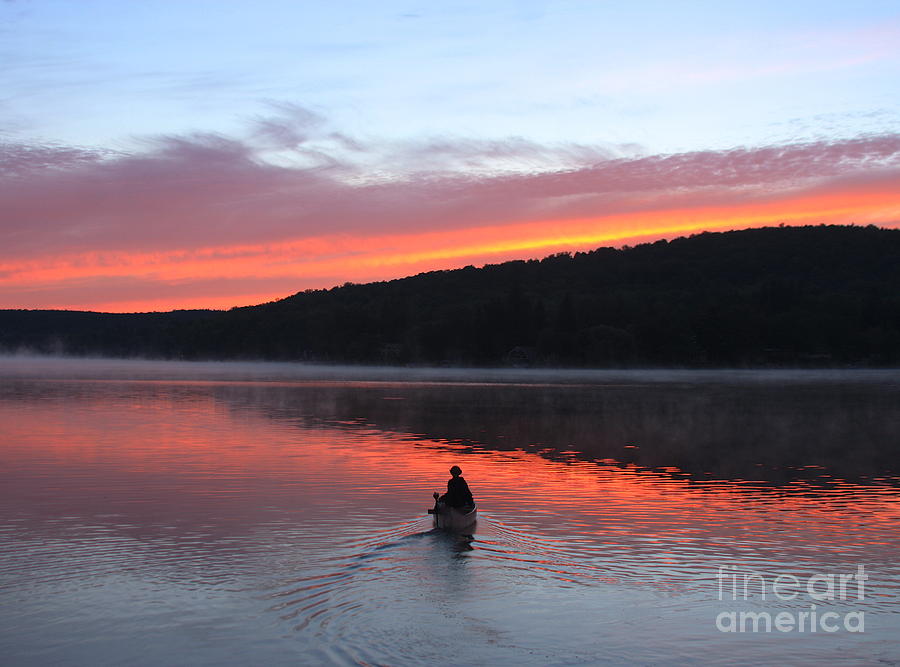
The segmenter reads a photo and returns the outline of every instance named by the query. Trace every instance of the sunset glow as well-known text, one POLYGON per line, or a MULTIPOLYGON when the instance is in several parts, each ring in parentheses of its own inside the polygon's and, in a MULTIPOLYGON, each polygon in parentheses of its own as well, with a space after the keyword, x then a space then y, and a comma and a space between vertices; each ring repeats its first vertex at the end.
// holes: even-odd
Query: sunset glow
POLYGON ((240 1, 0 0, 0 652, 4 665, 235 665, 612 664, 822 664, 835 657, 859 664, 893 663, 900 610, 900 319, 900 4, 875 0, 715 2, 530 0, 465 3, 436 0, 240 1))
POLYGON ((330 287, 343 281, 363 282, 389 279, 426 271, 517 259, 541 258, 553 253, 587 250, 604 245, 617 246, 696 233, 706 230, 724 230, 782 224, 868 224, 893 225, 900 213, 900 179, 891 183, 833 192, 789 195, 762 202, 741 202, 731 206, 674 207, 593 217, 524 222, 441 231, 375 235, 349 234, 326 235, 268 243, 214 246, 165 252, 115 251, 52 255, 26 261, 8 261, 0 265, 0 288, 8 300, 15 293, 31 296, 28 301, 8 304, 12 307, 61 308, 126 312, 180 308, 223 308, 275 300, 304 288, 330 287), (121 278, 161 286, 168 294, 163 298, 117 299, 98 300, 95 290, 109 289, 121 278), (75 301, 52 296, 60 287, 94 284, 95 298, 75 301), (203 282, 226 281, 226 294, 203 289, 203 282), (246 280, 251 292, 230 284, 234 279, 246 280))
MULTIPOLYGON (((116 8, 105 27, 58 7, 3 3, 0 16, 17 29, 7 83, 6 132, 0 140, 0 308, 101 310, 119 312, 243 306, 275 300, 306 289, 397 278, 422 272, 671 238, 707 231, 778 225, 855 224, 900 225, 900 134, 886 83, 898 64, 896 19, 860 12, 851 24, 838 6, 823 11, 815 30, 782 17, 774 34, 764 22, 731 39, 703 32, 702 42, 725 59, 705 62, 677 55, 690 38, 647 28, 639 13, 616 17, 623 25, 650 31, 639 54, 611 37, 604 48, 578 26, 603 25, 608 18, 600 7, 538 12, 538 19, 482 13, 435 16, 436 24, 408 11, 401 19, 368 17, 403 37, 396 53, 382 44, 360 49, 322 46, 306 33, 310 57, 338 78, 367 65, 373 50, 441 103, 405 97, 407 107, 397 110, 393 83, 375 89, 356 81, 343 98, 312 78, 292 80, 306 95, 290 94, 274 84, 271 71, 284 71, 283 53, 259 48, 255 93, 228 65, 176 59, 209 42, 205 22, 216 19, 223 34, 263 30, 255 15, 208 17, 184 6, 179 17, 188 37, 155 54, 173 69, 158 94, 137 84, 153 66, 153 54, 130 51, 121 34, 138 38, 141 10, 116 8), (70 36, 82 51, 69 68, 86 77, 116 62, 118 84, 138 86, 128 112, 104 85, 95 85, 96 113, 53 113, 53 108, 88 106, 87 93, 66 85, 70 70, 47 68, 41 81, 31 81, 32 49, 48 25, 70 36), (566 49, 546 41, 547 56, 528 87, 516 83, 507 54, 468 36, 473 21, 487 34, 508 23, 527 44, 542 30, 563 24, 581 59, 574 66, 566 49), (429 30, 460 50, 460 70, 442 71, 440 54, 430 52, 429 30), (492 96, 477 69, 503 73, 507 97, 492 96), (754 31, 763 31, 773 53, 759 56, 754 31), (532 89, 542 86, 555 101, 548 112, 532 89), (108 51, 97 51, 88 38, 92 31, 107 40, 108 51), (839 89, 853 90, 851 107, 829 92, 839 89), (196 73, 199 66, 221 68, 209 82, 196 73), (464 102, 484 109, 475 122, 463 110, 464 102), (347 111, 355 106, 368 108, 366 121, 347 111), (201 105, 207 95, 232 111, 201 105), (760 100, 770 100, 765 115, 751 110, 760 100), (506 108, 515 98, 525 104, 521 111, 506 108), (480 101, 463 91, 485 89, 480 101), (786 83, 798 93, 783 101, 786 83), (181 103, 186 89, 194 104, 181 103)), ((300 24, 332 25, 337 15, 280 7, 300 24)), ((674 25, 711 26, 728 15, 680 16, 674 25)), ((744 20, 779 13, 775 4, 744 20)), ((366 41, 358 26, 345 39, 366 41)))

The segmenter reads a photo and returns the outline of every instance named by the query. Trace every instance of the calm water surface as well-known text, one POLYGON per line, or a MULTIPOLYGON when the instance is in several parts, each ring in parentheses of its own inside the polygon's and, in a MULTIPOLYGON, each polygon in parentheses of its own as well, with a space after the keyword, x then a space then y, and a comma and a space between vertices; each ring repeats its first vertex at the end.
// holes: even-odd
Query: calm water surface
POLYGON ((287 365, 156 363, 9 359, 0 361, 0 655, 4 664, 660 664, 730 664, 900 664, 900 372, 620 372, 556 375, 522 370, 471 375, 456 371, 312 369, 287 365), (426 510, 452 464, 460 464, 480 504, 480 519, 472 537, 432 531, 426 510), (812 613, 835 612, 839 630, 721 633, 716 624, 722 612, 812 613), (828 576, 860 572, 867 574, 861 600, 856 579, 832 599, 814 600, 805 587, 811 576, 822 575, 812 590, 827 591, 828 576), (794 600, 775 598, 770 583, 780 574, 800 581, 794 600), (726 572, 754 572, 747 598, 726 572), (850 632, 843 623, 850 613, 864 622, 863 632, 850 632))

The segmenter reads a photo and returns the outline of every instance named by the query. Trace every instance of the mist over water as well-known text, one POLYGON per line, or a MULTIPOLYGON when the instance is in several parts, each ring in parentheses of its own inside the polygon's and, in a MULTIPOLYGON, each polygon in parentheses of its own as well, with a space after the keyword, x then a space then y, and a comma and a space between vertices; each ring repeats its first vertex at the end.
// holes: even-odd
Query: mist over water
POLYGON ((19 354, 15 355, 0 355, 0 369, 6 377, 68 379, 175 380, 241 382, 301 382, 306 381, 486 383, 525 384, 597 384, 611 383, 632 384, 644 382, 663 383, 726 383, 797 384, 820 383, 881 384, 892 386, 900 385, 900 373, 895 369, 790 369, 752 370, 624 369, 468 368, 337 365, 289 362, 217 361, 169 361, 138 359, 95 358, 19 354))
POLYGON ((233 664, 285 662, 308 664, 522 664, 808 662, 840 658, 859 663, 900 661, 896 632, 900 627, 900 471, 900 373, 893 371, 576 371, 339 368, 286 364, 204 364, 12 358, 0 361, 0 652, 10 664, 233 664), (732 609, 794 611, 809 609, 811 599, 722 599, 721 566, 807 578, 817 573, 854 573, 861 564, 869 576, 864 599, 813 601, 821 610, 865 612, 865 632, 720 633, 716 614, 732 609), (426 511, 454 462, 462 467, 479 503, 479 524, 471 537, 433 531, 426 511))

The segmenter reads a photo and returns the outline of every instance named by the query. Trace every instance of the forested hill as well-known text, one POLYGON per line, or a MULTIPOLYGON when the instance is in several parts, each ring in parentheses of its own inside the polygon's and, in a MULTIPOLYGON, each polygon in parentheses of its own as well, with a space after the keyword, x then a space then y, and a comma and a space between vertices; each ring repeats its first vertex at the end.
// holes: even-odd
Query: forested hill
POLYGON ((897 365, 900 360, 900 230, 847 226, 767 228, 699 235, 620 249, 602 248, 589 252, 422 274, 393 281, 302 292, 277 302, 225 311, 183 311, 143 314, 108 314, 65 311, 0 311, 0 348, 10 351, 190 359, 263 359, 402 364, 505 365, 615 367, 628 366, 790 366, 897 365))

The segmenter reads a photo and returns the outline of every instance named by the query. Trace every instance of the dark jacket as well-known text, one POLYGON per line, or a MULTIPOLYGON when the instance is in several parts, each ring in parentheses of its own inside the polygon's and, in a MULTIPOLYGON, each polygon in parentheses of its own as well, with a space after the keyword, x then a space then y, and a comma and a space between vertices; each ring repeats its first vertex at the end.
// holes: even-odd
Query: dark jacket
POLYGON ((456 508, 474 505, 474 500, 467 483, 463 477, 452 477, 447 484, 447 493, 441 496, 440 500, 450 506, 456 508))

